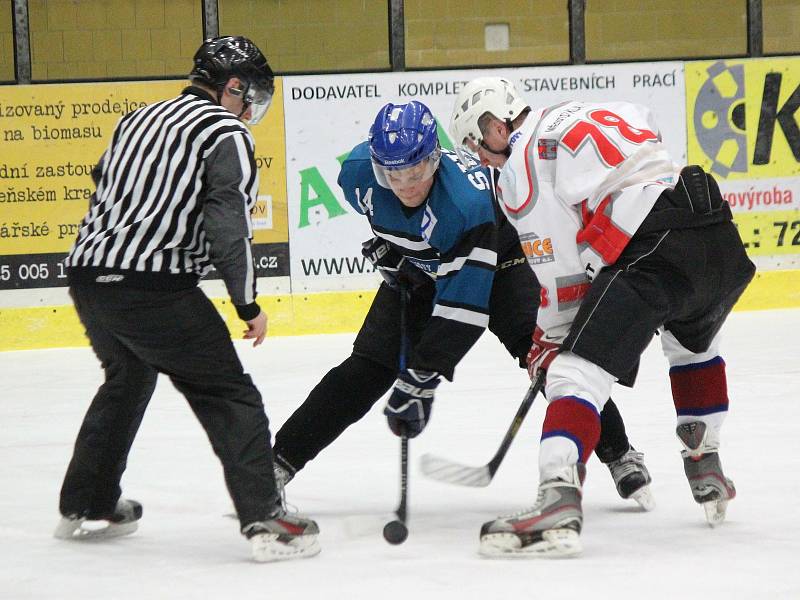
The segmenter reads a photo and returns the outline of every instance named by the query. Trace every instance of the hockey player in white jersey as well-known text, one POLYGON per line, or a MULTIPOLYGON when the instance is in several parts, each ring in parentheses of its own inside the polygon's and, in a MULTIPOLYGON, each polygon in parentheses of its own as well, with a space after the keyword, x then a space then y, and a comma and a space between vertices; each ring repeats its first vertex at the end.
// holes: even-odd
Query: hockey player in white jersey
POLYGON ((667 359, 685 471, 694 499, 704 506, 710 526, 724 521, 727 504, 735 495, 734 483, 723 474, 718 454, 721 426, 728 409, 725 366, 719 352, 719 329, 756 270, 749 260, 715 181, 695 165, 681 169, 672 161, 648 108, 624 102, 592 103, 572 102, 531 110, 508 79, 477 78, 464 87, 456 100, 449 130, 460 150, 477 154, 483 164, 502 168, 498 188, 501 206, 518 233, 529 262, 541 285, 541 304, 528 365, 532 377, 540 369, 547 370, 546 395, 549 403, 543 426, 539 458, 540 484, 536 504, 530 509, 483 524, 480 553, 490 556, 570 556, 581 552, 582 498, 585 463, 598 439, 599 413, 615 381, 628 386, 634 384, 640 356, 658 329, 667 359))

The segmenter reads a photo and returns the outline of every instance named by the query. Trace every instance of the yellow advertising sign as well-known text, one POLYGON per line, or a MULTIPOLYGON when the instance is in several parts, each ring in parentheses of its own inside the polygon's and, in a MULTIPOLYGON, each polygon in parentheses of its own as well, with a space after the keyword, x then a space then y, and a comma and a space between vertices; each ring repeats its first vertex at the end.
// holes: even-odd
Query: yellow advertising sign
POLYGON ((735 213, 734 219, 749 256, 769 256, 793 254, 800 254, 800 213, 796 209, 787 211, 762 211, 747 213, 735 213))
MULTIPOLYGON (((259 190, 259 200, 253 213, 254 231, 254 240, 255 244, 272 243, 288 243, 288 215, 286 185, 286 174, 285 127, 282 78, 276 78, 274 95, 268 112, 264 120, 252 129, 256 144, 255 155, 260 177, 259 190)), ((286 267, 288 275, 288 261, 286 267)))
MULTIPOLYGON (((0 289, 63 285, 63 270, 58 263, 72 245, 94 189, 91 170, 109 143, 114 128, 121 116, 142 106, 177 95, 187 84, 186 80, 166 81, 0 86, 0 289)), ((263 122, 253 129, 256 145, 256 161, 260 171, 259 199, 254 214, 254 241, 258 244, 278 245, 268 250, 265 246, 255 252, 259 265, 259 276, 288 275, 288 235, 285 178, 285 149, 284 120, 281 82, 276 80, 276 91, 271 108, 263 122)))
POLYGON ((128 112, 159 99, 176 95, 186 83, 170 81, 141 83, 95 83, 60 85, 6 86, 0 87, 0 138, 0 255, 32 254, 66 252, 72 244, 94 188, 90 172, 109 143, 111 134, 119 118, 128 112))
POLYGON ((800 57, 742 60, 725 60, 686 63, 685 72, 687 102, 688 154, 689 163, 699 164, 724 179, 750 179, 770 177, 795 177, 800 175, 800 57))

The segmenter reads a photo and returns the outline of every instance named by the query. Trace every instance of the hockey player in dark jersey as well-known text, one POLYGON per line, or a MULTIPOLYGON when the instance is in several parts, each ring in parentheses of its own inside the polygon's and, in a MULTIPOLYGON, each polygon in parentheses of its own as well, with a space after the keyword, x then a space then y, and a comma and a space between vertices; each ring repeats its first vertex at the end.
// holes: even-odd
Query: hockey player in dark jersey
MULTIPOLYGON (((368 219, 376 237, 364 243, 364 252, 384 278, 347 359, 327 373, 275 436, 276 480, 285 483, 352 424, 359 420, 395 384, 384 411, 392 432, 413 437, 421 433, 429 420, 435 391, 442 377, 452 381, 455 367, 488 326, 524 369, 539 306, 538 286, 514 230, 494 203, 492 175, 476 163, 463 164, 455 154, 442 149, 438 143, 436 122, 426 105, 413 101, 403 105, 384 105, 370 130, 369 141, 357 145, 344 162, 338 181, 349 204, 368 219), (400 280, 409 291, 405 334, 407 351, 406 368, 400 369, 400 280)), ((641 455, 630 447, 621 416, 610 400, 602 414, 602 435, 596 454, 610 468, 621 497, 635 497, 646 509, 653 505, 647 488, 650 480, 641 455)))

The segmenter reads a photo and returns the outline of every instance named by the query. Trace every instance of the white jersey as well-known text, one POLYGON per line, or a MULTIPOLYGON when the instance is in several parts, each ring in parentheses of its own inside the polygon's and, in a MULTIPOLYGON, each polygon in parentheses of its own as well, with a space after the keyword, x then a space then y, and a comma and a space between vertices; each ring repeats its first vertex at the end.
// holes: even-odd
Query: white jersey
POLYGON ((543 294, 536 324, 545 331, 546 339, 560 343, 566 336, 582 299, 589 287, 591 277, 604 267, 615 262, 664 189, 673 186, 678 169, 671 159, 647 108, 625 102, 595 103, 569 102, 530 112, 521 128, 512 133, 509 143, 513 151, 500 173, 498 192, 503 210, 518 232, 525 254, 541 285, 543 294))

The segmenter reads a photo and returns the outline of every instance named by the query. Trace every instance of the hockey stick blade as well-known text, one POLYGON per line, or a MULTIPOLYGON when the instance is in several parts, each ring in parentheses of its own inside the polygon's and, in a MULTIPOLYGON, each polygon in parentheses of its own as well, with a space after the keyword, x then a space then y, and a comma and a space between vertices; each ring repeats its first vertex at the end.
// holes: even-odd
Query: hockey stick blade
POLYGON ((425 476, 442 482, 471 487, 486 487, 491 481, 492 475, 488 466, 477 467, 465 465, 428 453, 423 455, 420 460, 420 469, 425 476))
POLYGON ((543 387, 545 380, 545 373, 541 370, 536 379, 532 382, 499 447, 492 459, 485 465, 478 467, 465 465, 440 457, 430 454, 426 454, 421 457, 420 468, 424 475, 432 479, 451 484, 474 487, 486 487, 490 483, 522 424, 536 396, 543 387))

